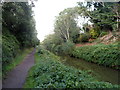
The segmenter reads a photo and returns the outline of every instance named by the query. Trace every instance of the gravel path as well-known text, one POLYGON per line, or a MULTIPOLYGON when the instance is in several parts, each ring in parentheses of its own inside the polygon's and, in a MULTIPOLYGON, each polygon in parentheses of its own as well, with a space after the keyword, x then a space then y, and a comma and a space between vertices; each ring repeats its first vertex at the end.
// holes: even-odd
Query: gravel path
POLYGON ((17 66, 11 71, 9 72, 7 77, 5 78, 8 78, 3 81, 3 88, 22 88, 25 82, 25 80, 27 76, 29 70, 34 64, 34 59, 35 49, 27 56, 26 57, 23 61, 22 63, 17 66))

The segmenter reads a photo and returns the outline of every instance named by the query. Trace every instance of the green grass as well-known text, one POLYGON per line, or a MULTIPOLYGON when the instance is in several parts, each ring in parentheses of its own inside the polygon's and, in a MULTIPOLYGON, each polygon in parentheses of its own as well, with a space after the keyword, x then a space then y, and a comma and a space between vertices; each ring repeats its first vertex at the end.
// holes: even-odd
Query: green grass
POLYGON ((47 51, 43 51, 45 52, 43 54, 37 53, 35 55, 35 61, 36 63, 29 72, 28 76, 26 80, 26 82, 24 86, 24 88, 78 88, 82 89, 87 88, 116 88, 119 86, 115 85, 110 84, 112 83, 104 82, 100 82, 95 79, 92 75, 87 72, 89 71, 82 71, 75 68, 63 65, 59 60, 60 60, 60 58, 51 53, 47 51))
POLYGON ((3 72, 2 73, 2 77, 5 78, 8 72, 14 68, 16 67, 16 65, 20 64, 24 59, 26 55, 27 57, 27 54, 31 52, 33 49, 34 48, 29 48, 31 49, 23 49, 25 50, 21 51, 20 52, 11 62, 11 63, 4 66, 2 66, 3 72))
POLYGON ((92 46, 86 46, 80 47, 76 47, 72 53, 72 57, 73 56, 77 58, 83 59, 87 61, 96 63, 102 65, 111 67, 116 69, 120 69, 120 61, 119 63, 120 57, 120 50, 119 45, 120 47, 119 43, 116 43, 108 45, 100 44, 92 46))

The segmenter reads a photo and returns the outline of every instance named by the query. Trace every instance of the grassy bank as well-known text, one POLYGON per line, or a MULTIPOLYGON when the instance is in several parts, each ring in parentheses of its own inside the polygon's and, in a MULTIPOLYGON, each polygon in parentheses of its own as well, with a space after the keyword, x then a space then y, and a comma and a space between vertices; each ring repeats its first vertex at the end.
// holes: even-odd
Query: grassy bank
POLYGON ((36 64, 35 65, 29 72, 29 74, 26 80, 26 82, 24 86, 24 88, 78 88, 82 89, 87 88, 113 88, 117 87, 116 85, 112 85, 111 83, 104 82, 100 82, 95 79, 95 78, 90 75, 88 71, 83 71, 76 69, 75 68, 66 66, 59 62, 60 58, 51 53, 47 51, 45 51, 41 53, 41 52, 35 54, 35 60, 36 64))
POLYGON ((24 60, 25 56, 33 50, 33 48, 29 48, 31 49, 25 49, 19 52, 19 54, 17 54, 17 56, 12 60, 10 61, 12 62, 6 65, 2 66, 2 72, 3 70, 2 74, 2 77, 5 78, 5 77, 9 71, 13 69, 15 66, 19 64, 24 60))
POLYGON ((72 57, 73 56, 77 58, 83 59, 87 61, 96 63, 102 65, 111 67, 116 69, 120 69, 120 61, 119 63, 120 57, 120 50, 119 46, 120 47, 119 43, 115 43, 115 44, 106 45, 102 44, 91 46, 76 47, 72 53, 72 57))

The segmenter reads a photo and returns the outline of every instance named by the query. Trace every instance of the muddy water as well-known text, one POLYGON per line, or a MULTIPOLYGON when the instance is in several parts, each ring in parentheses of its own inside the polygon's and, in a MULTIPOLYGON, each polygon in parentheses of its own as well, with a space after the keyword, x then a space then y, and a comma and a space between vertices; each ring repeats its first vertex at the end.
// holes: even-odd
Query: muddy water
POLYGON ((113 84, 120 84, 120 78, 119 80, 120 76, 120 71, 109 68, 104 66, 100 66, 96 64, 92 63, 79 59, 74 58, 67 56, 61 58, 62 63, 64 63, 66 65, 72 66, 78 69, 83 70, 90 70, 92 75, 95 77, 96 77, 97 80, 101 81, 105 81, 109 82, 113 84))

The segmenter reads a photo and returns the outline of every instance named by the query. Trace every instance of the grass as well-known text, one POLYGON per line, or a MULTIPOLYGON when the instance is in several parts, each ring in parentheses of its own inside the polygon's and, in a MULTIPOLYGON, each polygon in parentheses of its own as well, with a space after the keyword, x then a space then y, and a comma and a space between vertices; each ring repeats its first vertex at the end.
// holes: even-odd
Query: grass
MULTIPOLYGON (((23 87, 24 88, 31 88, 35 86, 35 83, 33 83, 34 78, 32 77, 27 77, 26 81, 23 87)), ((32 67, 29 71, 28 75, 31 76, 32 76, 33 70, 34 72, 34 67, 32 67)))
POLYGON ((28 48, 30 49, 24 49, 23 51, 19 51, 21 52, 13 59, 11 63, 6 65, 3 67, 1 67, 5 70, 2 72, 2 76, 4 79, 9 71, 10 71, 18 65, 24 60, 25 56, 33 50, 33 48, 28 48))

